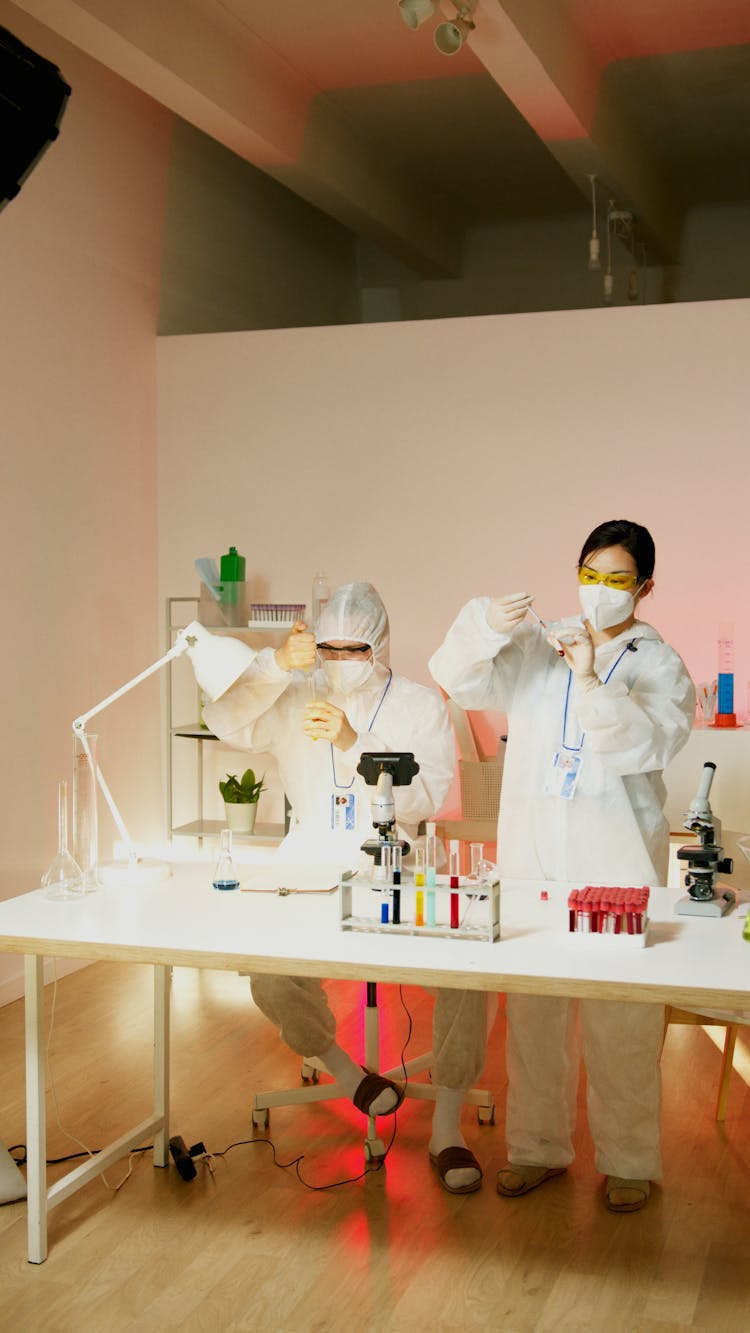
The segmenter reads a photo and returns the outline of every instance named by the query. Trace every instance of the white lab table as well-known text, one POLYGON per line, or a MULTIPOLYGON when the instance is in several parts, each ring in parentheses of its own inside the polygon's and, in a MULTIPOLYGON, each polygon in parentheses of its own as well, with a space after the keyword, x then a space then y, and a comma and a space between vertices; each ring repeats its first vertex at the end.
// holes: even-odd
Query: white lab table
MULTIPOLYGON (((567 885, 503 882, 501 892, 501 940, 492 942, 341 930, 338 895, 216 892, 211 885, 211 865, 203 863, 175 865, 173 876, 156 887, 104 888, 79 899, 53 903, 40 890, 0 903, 0 951, 25 954, 29 1261, 39 1263, 47 1257, 47 1212, 152 1134, 155 1165, 167 1165, 169 1098, 169 982, 172 966, 278 973, 487 990, 663 1003, 698 1008, 750 1008, 750 944, 742 941, 742 922, 734 911, 722 919, 675 916, 676 889, 651 889, 649 941, 643 949, 610 937, 570 938, 568 931, 567 885), (154 1107, 150 1117, 47 1189, 43 996, 43 956, 145 963, 154 967, 154 1107)), ((374 918, 379 914, 378 899, 362 889, 374 918)))

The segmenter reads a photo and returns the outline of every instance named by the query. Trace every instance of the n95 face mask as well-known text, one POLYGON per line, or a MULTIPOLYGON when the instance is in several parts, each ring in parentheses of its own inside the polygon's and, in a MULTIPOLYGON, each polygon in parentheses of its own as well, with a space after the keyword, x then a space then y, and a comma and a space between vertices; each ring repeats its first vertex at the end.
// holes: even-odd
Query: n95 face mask
POLYGON ((579 585, 579 598, 584 618, 596 630, 601 630, 615 626, 629 619, 635 608, 635 598, 632 592, 610 588, 603 584, 579 585))
POLYGON ((374 661, 361 662, 342 660, 323 661, 323 669, 329 684, 331 688, 345 695, 352 693, 366 684, 372 674, 374 667, 374 661))

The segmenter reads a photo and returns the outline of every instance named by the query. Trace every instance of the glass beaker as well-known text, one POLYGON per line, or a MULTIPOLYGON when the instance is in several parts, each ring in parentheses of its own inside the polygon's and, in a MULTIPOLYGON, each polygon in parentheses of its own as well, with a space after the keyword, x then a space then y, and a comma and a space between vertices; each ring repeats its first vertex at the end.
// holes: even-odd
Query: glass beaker
POLYGON ((63 900, 79 897, 84 892, 81 868, 68 851, 67 790, 67 781, 61 780, 58 784, 58 853, 41 880, 42 887, 47 890, 45 897, 54 900, 63 900))
POLYGON ((73 783, 73 851, 83 876, 83 892, 91 892, 98 888, 98 824, 97 801, 98 790, 97 773, 97 734, 84 732, 74 734, 73 783))

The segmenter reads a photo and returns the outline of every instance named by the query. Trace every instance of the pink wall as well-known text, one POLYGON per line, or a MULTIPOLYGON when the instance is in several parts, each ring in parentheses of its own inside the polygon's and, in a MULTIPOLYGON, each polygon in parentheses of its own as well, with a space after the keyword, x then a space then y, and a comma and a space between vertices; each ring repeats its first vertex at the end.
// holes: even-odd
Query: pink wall
MULTIPOLYGON (((735 620, 738 706, 744 711, 750 672, 750 623, 747 606, 750 390, 746 370, 750 301, 722 302, 159 339, 160 581, 162 596, 195 591, 194 557, 219 554, 232 542, 244 553, 255 598, 306 600, 315 569, 325 568, 333 583, 367 577, 378 585, 390 610, 395 665, 429 683, 426 662, 462 603, 472 595, 529 589, 546 618, 577 610, 576 558, 587 533, 604 518, 629 516, 650 526, 657 544, 656 591, 644 614, 683 655, 696 680, 715 676, 718 622, 735 620)), ((482 734, 489 744, 501 722, 492 716, 482 734)))
MULTIPOLYGON (((0 856, 0 899, 33 887, 56 851, 56 783, 71 770, 71 720, 159 655, 161 622, 157 594, 155 390, 155 334, 170 117, 164 110, 2 0, 0 22, 34 50, 57 63, 73 88, 57 143, 48 150, 14 201, 0 214, 0 284, 3 326, 2 376, 4 629, 2 672, 4 758, 0 778, 3 829, 0 856)), ((155 684, 104 715, 98 725, 103 763, 133 836, 155 838, 161 831, 159 688, 155 684), (133 734, 140 738, 134 763, 133 734)), ((21 959, 0 959, 0 999, 14 986, 21 959)), ((115 828, 102 818, 102 846, 109 855, 115 828)))
POLYGON ((646 615, 681 652, 697 679, 716 674, 716 628, 723 619, 736 621, 738 681, 750 678, 747 570, 748 421, 750 398, 746 369, 750 301, 725 302, 159 339, 161 593, 190 592, 196 585, 192 559, 238 544, 259 594, 303 600, 319 565, 336 581, 366 576, 378 584, 390 608, 397 664, 426 680, 426 661, 462 602, 473 594, 529 589, 546 618, 573 612, 578 604, 574 568, 582 540, 600 520, 630 516, 650 526, 657 544, 656 590, 646 615))

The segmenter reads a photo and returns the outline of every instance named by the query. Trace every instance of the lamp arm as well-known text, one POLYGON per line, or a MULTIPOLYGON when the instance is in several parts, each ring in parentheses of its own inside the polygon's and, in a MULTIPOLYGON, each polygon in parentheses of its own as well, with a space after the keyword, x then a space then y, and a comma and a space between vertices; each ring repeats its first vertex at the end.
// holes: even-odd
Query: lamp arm
POLYGON ((109 788, 103 776, 101 767, 95 765, 87 739, 85 728, 88 721, 161 668, 168 662, 182 655, 190 646, 187 635, 184 630, 169 651, 157 661, 147 668, 91 709, 73 720, 73 734, 79 739, 86 755, 90 769, 101 790, 121 837, 129 849, 129 857, 131 861, 137 859, 135 846, 109 788))
POLYGON ((165 655, 91 709, 73 720, 73 732, 79 735, 84 731, 87 722, 136 686, 153 674, 169 661, 173 660, 186 651, 189 646, 187 640, 182 641, 178 640, 165 655))

